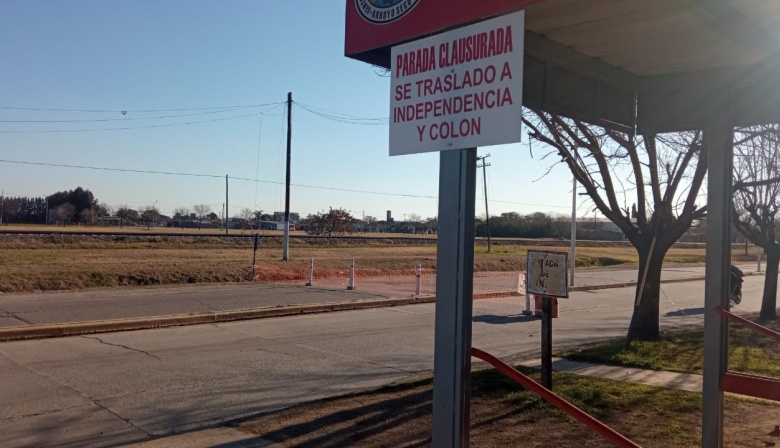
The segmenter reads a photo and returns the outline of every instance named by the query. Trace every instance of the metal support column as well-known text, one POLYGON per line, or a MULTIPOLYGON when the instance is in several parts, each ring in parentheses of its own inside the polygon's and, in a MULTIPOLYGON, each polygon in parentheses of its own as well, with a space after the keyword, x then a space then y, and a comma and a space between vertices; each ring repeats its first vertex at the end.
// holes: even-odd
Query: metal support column
POLYGON ((721 386, 722 376, 727 368, 728 334, 728 321, 716 312, 716 307, 729 308, 729 287, 731 256, 730 232, 732 201, 733 127, 722 122, 712 126, 705 134, 706 155, 708 159, 708 204, 706 264, 703 393, 702 448, 723 448, 723 394, 721 386))
POLYGON ((473 282, 475 192, 476 186, 476 148, 440 152, 439 199, 436 289, 434 373, 432 447, 437 448, 464 448, 469 446, 469 416, 473 282))

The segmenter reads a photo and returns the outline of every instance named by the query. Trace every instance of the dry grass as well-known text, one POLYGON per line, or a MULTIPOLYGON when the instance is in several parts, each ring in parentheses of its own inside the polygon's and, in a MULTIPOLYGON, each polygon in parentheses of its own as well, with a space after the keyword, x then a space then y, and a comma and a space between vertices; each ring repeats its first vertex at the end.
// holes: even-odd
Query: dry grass
MULTIPOLYGON (((71 225, 67 226, 42 225, 11 224, 2 226, 2 231, 26 231, 60 233, 88 232, 101 233, 130 233, 142 235, 151 234, 168 234, 172 235, 193 234, 198 234, 206 236, 213 235, 224 235, 226 230, 214 228, 206 228, 200 229, 194 228, 156 227, 148 228, 144 226, 125 226, 121 227, 115 226, 92 226, 88 227, 71 225)), ((376 238, 396 237, 425 239, 436 238, 436 235, 418 235, 394 233, 367 233, 359 235, 363 237, 376 238)), ((228 235, 246 235, 254 233, 271 236, 283 236, 283 230, 252 230, 230 229, 228 235)), ((289 234, 296 236, 307 236, 304 231, 294 231, 289 234)))
MULTIPOLYGON (((251 277, 252 243, 251 238, 233 238, 169 236, 114 236, 104 235, 89 237, 60 234, 33 236, 0 235, 0 292, 15 292, 127 286, 249 281, 251 277)), ((291 244, 291 262, 281 262, 281 240, 275 238, 262 241, 256 264, 265 266, 263 281, 305 279, 309 259, 314 258, 317 269, 346 270, 352 258, 359 269, 372 270, 378 274, 412 270, 419 262, 425 268, 434 269, 436 265, 436 245, 427 242, 413 243, 388 239, 376 240, 319 240, 309 243, 303 240, 293 240, 291 244)), ((524 270, 527 249, 516 245, 503 243, 494 246, 488 255, 484 244, 478 244, 475 251, 475 272, 524 270)), ((577 250, 577 265, 581 267, 596 267, 637 264, 636 252, 630 247, 582 247, 577 250)), ((666 262, 683 263, 704 263, 704 249, 671 249, 666 262)), ((533 247, 534 250, 560 251, 561 247, 533 247)))
MULTIPOLYGON (((423 380, 413 383, 380 389, 376 391, 321 401, 246 419, 234 426, 287 447, 427 447, 431 445, 431 380, 423 380)), ((643 446, 652 447, 700 447, 701 394, 646 386, 636 384, 557 373, 554 378, 555 391, 566 399, 643 446)), ((580 423, 570 418, 494 370, 473 373, 472 382, 471 417, 471 446, 491 448, 516 446, 529 447, 606 447, 613 446, 580 423)), ((780 410, 778 406, 729 398, 726 405, 726 445, 732 447, 764 446, 763 442, 772 439, 765 435, 774 428, 780 410)))

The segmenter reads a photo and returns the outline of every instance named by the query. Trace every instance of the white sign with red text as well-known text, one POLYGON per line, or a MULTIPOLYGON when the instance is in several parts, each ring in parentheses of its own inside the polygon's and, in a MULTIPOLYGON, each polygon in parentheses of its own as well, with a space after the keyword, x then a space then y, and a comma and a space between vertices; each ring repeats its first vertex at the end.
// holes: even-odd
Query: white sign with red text
POLYGON ((521 135, 524 35, 524 10, 506 15, 392 48, 391 77, 390 156, 486 146, 520 142, 521 135))

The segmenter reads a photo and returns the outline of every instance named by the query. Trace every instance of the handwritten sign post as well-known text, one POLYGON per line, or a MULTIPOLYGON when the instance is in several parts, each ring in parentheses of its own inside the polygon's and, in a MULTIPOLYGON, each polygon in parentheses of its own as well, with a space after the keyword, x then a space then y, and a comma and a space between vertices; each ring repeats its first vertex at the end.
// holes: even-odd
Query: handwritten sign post
POLYGON ((542 330, 541 351, 542 383, 545 388, 552 390, 552 301, 556 298, 568 298, 568 266, 566 253, 528 251, 526 286, 528 293, 542 295, 542 330))

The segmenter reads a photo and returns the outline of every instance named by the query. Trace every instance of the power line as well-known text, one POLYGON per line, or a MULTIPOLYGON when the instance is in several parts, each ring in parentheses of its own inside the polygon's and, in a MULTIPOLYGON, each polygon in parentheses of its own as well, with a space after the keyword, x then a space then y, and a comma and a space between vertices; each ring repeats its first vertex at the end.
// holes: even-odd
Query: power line
MULTIPOLYGON (((59 164, 53 163, 24 161, 0 159, 0 163, 36 166, 79 169, 147 174, 165 175, 223 179, 225 175, 160 171, 134 169, 90 166, 82 165, 59 164)), ((300 184, 290 184, 294 187, 343 192, 386 196, 401 197, 420 199, 438 199, 438 196, 428 195, 422 195, 384 192, 312 185, 300 184)), ((570 208, 567 206, 558 206, 546 204, 540 204, 506 201, 492 199, 488 202, 539 207, 560 208, 570 208)), ((284 182, 237 177, 230 176, 230 180, 253 182, 276 185, 283 185, 284 182)))
POLYGON ((65 120, 0 120, 0 123, 73 123, 96 122, 128 121, 162 119, 186 117, 202 115, 215 114, 251 109, 245 107, 244 108, 224 109, 192 113, 168 115, 159 116, 143 117, 107 118, 101 119, 87 119, 65 120))
POLYGON ((275 102, 276 103, 254 104, 244 105, 191 108, 162 109, 128 110, 87 109, 48 108, 21 107, 7 106, 0 106, 0 109, 11 110, 39 111, 58 112, 96 113, 149 113, 168 112, 197 111, 227 109, 257 108, 280 104, 281 103, 275 102))
POLYGON ((336 112, 326 109, 316 107, 298 102, 293 103, 297 105, 308 110, 313 110, 328 115, 358 120, 379 121, 387 121, 390 120, 386 117, 370 118, 372 117, 364 117, 336 112))
POLYGON ((100 167, 80 165, 59 164, 42 162, 17 161, 11 160, 4 160, 0 159, 0 163, 54 167, 64 168, 85 169, 103 171, 108 171, 151 174, 170 175, 196 177, 222 178, 225 177, 221 175, 199 174, 194 173, 172 172, 144 170, 104 167, 100 167))
POLYGON ((331 113, 326 112, 323 110, 316 110, 315 108, 299 103, 294 103, 307 112, 328 120, 346 124, 375 126, 380 125, 387 125, 388 118, 379 118, 357 117, 348 115, 331 113))
POLYGON ((256 112, 254 113, 242 115, 205 120, 195 121, 180 123, 165 124, 133 127, 104 128, 90 129, 51 130, 32 130, 26 131, 20 130, 4 131, 0 131, 0 133, 9 134, 51 133, 71 133, 92 132, 113 131, 132 130, 158 128, 169 127, 182 126, 206 123, 232 120, 257 116, 264 112, 256 112))
MULTIPOLYGON (((83 165, 58 164, 54 163, 21 161, 0 159, 0 163, 66 168, 121 172, 166 175, 212 178, 224 178, 224 175, 194 173, 174 172, 146 170, 119 168, 89 166, 83 165)), ((380 195, 419 198, 426 198, 437 199, 433 196, 414 195, 410 194, 381 192, 358 190, 310 185, 295 184, 290 185, 301 188, 306 188, 335 191, 380 195)), ((234 180, 279 185, 285 182, 280 182, 258 179, 235 177, 230 176, 230 180, 234 180)))

